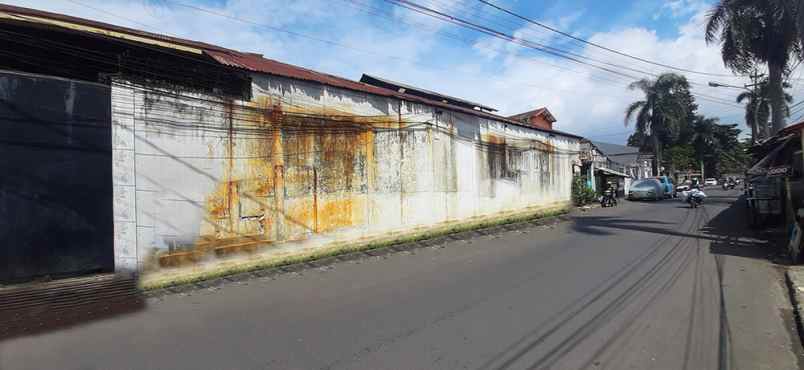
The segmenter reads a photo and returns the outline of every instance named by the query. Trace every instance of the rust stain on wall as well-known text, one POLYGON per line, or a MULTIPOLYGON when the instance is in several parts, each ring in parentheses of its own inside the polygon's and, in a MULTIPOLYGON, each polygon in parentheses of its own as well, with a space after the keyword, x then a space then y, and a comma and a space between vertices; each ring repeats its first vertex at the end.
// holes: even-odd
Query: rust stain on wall
POLYGON ((396 125, 396 117, 367 117, 328 108, 317 107, 306 110, 298 106, 285 106, 278 100, 268 96, 258 96, 246 106, 231 105, 227 113, 231 118, 224 150, 226 155, 222 179, 205 198, 206 215, 196 244, 185 250, 160 256, 160 265, 165 266, 195 262, 212 253, 219 256, 242 252, 252 252, 267 243, 305 238, 311 235, 364 224, 367 204, 366 194, 376 181, 373 128, 396 125))

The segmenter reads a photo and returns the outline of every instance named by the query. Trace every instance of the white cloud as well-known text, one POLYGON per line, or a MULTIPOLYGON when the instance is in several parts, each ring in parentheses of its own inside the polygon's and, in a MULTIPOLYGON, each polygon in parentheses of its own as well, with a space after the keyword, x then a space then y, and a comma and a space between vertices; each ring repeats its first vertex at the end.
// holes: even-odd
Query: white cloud
POLYGON ((655 15, 653 19, 656 19, 667 13, 672 17, 676 17, 688 16, 699 12, 707 8, 709 5, 705 0, 672 0, 665 2, 661 8, 660 12, 655 15))
MULTIPOLYGON (((476 98, 497 106, 507 113, 513 113, 547 105, 558 119, 557 128, 590 136, 600 135, 599 139, 622 143, 628 135, 622 132, 630 130, 623 126, 623 114, 626 106, 640 96, 637 92, 626 90, 625 85, 633 79, 614 76, 566 61, 558 60, 531 52, 523 52, 521 48, 512 50, 507 47, 496 51, 503 54, 505 69, 490 89, 484 89, 476 98), (573 71, 562 70, 545 63, 559 64, 573 71), (616 84, 611 79, 620 80, 616 84)), ((610 32, 596 33, 590 37, 590 41, 646 59, 691 70, 730 75, 723 65, 717 45, 707 46, 703 37, 703 23, 705 19, 705 10, 701 9, 679 28, 677 37, 663 39, 658 37, 655 31, 643 28, 628 28, 610 32)), ((670 69, 643 63, 587 46, 581 53, 585 56, 652 73, 674 72, 670 69)), ((711 88, 706 85, 709 80, 725 81, 734 84, 742 84, 742 80, 731 77, 715 77, 685 73, 694 84, 693 91, 698 94, 703 94, 732 102, 737 91, 711 88)), ((705 97, 699 97, 700 114, 722 117, 724 122, 735 123, 742 121, 742 109, 710 101, 705 97)), ((483 38, 476 45, 483 45, 490 41, 483 38)), ((637 75, 633 72, 623 71, 628 74, 637 75)))

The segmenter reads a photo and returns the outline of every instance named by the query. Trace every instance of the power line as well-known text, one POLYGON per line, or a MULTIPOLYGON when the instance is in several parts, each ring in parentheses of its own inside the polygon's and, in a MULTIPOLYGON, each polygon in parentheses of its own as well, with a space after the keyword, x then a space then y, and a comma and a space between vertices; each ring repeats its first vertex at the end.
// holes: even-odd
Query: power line
POLYGON ((197 11, 217 16, 263 28, 292 35, 298 37, 304 38, 358 52, 385 57, 414 63, 418 63, 417 61, 396 56, 382 54, 367 50, 357 48, 344 44, 330 40, 317 37, 268 25, 261 23, 238 17, 227 14, 214 11, 201 7, 188 4, 173 0, 163 0, 172 3, 176 5, 197 11))
MULTIPOLYGON (((300 33, 279 28, 218 12, 213 11, 205 8, 183 3, 173 0, 165 0, 180 6, 201 12, 266 28, 274 31, 283 32, 296 36, 302 37, 353 50, 400 60, 406 60, 420 65, 418 61, 387 55, 380 54, 369 51, 354 48, 350 46, 332 41, 311 36, 300 33)), ((654 76, 658 76, 657 74, 590 58, 585 56, 565 51, 545 45, 537 44, 535 45, 541 48, 545 48, 556 53, 566 53, 573 57, 582 58, 613 67, 654 76)), ((737 106, 732 103, 722 98, 696 93, 704 100, 726 105, 737 106)), ((145 24, 115 14, 110 12, 83 4, 75 0, 65 0, 91 9, 109 14, 134 22, 145 25, 145 24)), ((588 63, 587 64, 599 69, 609 70, 607 68, 593 65, 588 63)), ((636 77, 620 73, 620 75, 633 79, 636 77)), ((555 67, 560 69, 569 70, 564 67, 553 65, 555 67)), ((690 81, 691 84, 698 84, 693 81, 690 81)), ((449 35, 457 39, 454 35, 449 35)), ((464 39, 463 42, 468 42, 464 39)), ((527 40, 522 41, 529 42, 527 40)))
POLYGON ((62 0, 64 1, 88 8, 101 13, 120 19, 122 19, 135 24, 146 27, 148 29, 156 29, 156 27, 118 14, 102 9, 92 6, 83 3, 75 0, 62 0))
MULTIPOLYGON (((366 4, 360 3, 354 0, 341 0, 356 6, 362 4, 361 8, 370 14, 381 16, 407 25, 407 22, 399 20, 381 11, 377 8, 368 7, 366 4)), ((730 106, 737 107, 730 99, 708 95, 701 93, 695 93, 702 100, 730 106)), ((594 80, 613 83, 618 85, 622 84, 622 87, 626 87, 628 83, 632 82, 633 78, 626 80, 622 78, 616 79, 605 78, 605 76, 591 74, 587 76, 594 80)), ((538 58, 527 58, 538 63, 543 64, 566 71, 576 73, 583 73, 583 72, 564 66, 557 65, 538 58)), ((445 36, 459 41, 475 48, 478 48, 478 46, 461 37, 456 37, 451 34, 444 35, 445 36)), ((638 70, 634 71, 646 74, 656 77, 659 74, 638 70)), ((707 85, 700 84, 693 81, 689 81, 692 85, 708 87, 707 85)), ((431 32, 437 35, 441 35, 443 33, 440 30, 431 32)), ((485 48, 480 49, 491 51, 493 49, 485 48)), ((579 54, 578 57, 588 58, 579 54)), ((618 67, 620 65, 612 65, 618 67)))
POLYGON ((635 60, 654 65, 683 72, 716 77, 727 77, 734 78, 739 76, 698 71, 674 66, 649 60, 610 48, 581 38, 529 18, 518 14, 485 0, 476 0, 482 3, 510 15, 553 32, 580 42, 622 56, 635 60))
MULTIPOLYGON (((467 20, 406 0, 385 0, 385 1, 421 14, 425 15, 488 35, 528 48, 584 65, 619 76, 628 78, 634 80, 640 79, 640 77, 616 70, 611 67, 622 69, 653 76, 659 76, 654 73, 635 69, 608 62, 592 59, 582 55, 564 51, 560 49, 525 40, 498 30, 483 26, 467 20), (584 61, 584 59, 606 65, 602 66, 584 61)), ((694 93, 695 96, 700 97, 705 100, 734 107, 741 107, 724 99, 699 93, 694 93)), ((690 81, 691 85, 704 85, 690 81)))

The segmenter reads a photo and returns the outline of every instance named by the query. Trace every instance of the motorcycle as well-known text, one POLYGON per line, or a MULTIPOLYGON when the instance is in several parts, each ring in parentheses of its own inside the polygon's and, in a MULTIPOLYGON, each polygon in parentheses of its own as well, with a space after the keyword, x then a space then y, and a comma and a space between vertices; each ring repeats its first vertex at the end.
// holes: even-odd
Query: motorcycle
POLYGON ((612 189, 608 189, 604 191, 603 195, 600 200, 601 207, 612 207, 617 206, 617 202, 616 198, 612 189))
POLYGON ((687 196, 686 201, 690 206, 690 208, 696 208, 701 206, 706 196, 705 195, 702 191, 691 191, 687 196))
POLYGON ((724 182, 722 186, 723 190, 730 190, 735 188, 736 184, 732 182, 724 182))

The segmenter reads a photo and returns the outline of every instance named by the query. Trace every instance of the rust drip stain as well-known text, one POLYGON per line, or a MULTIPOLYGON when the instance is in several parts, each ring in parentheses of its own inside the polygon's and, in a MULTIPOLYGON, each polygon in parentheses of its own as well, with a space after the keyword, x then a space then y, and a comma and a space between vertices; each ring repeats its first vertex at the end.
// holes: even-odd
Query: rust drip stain
POLYGON ((252 252, 267 244, 284 241, 302 239, 316 233, 331 232, 365 223, 366 193, 375 187, 376 175, 373 128, 395 127, 400 123, 396 116, 365 117, 335 109, 318 107, 310 108, 282 105, 281 100, 266 96, 257 96, 245 108, 227 104, 228 133, 224 148, 226 155, 223 180, 206 197, 206 216, 196 243, 180 251, 160 256, 160 266, 170 266, 197 262, 210 255, 221 256, 233 253, 252 252), (260 135, 237 135, 236 130, 250 126, 260 135))
POLYGON ((481 134, 481 142, 489 144, 504 145, 506 144, 506 139, 505 137, 496 135, 492 133, 484 133, 486 134, 481 134))

